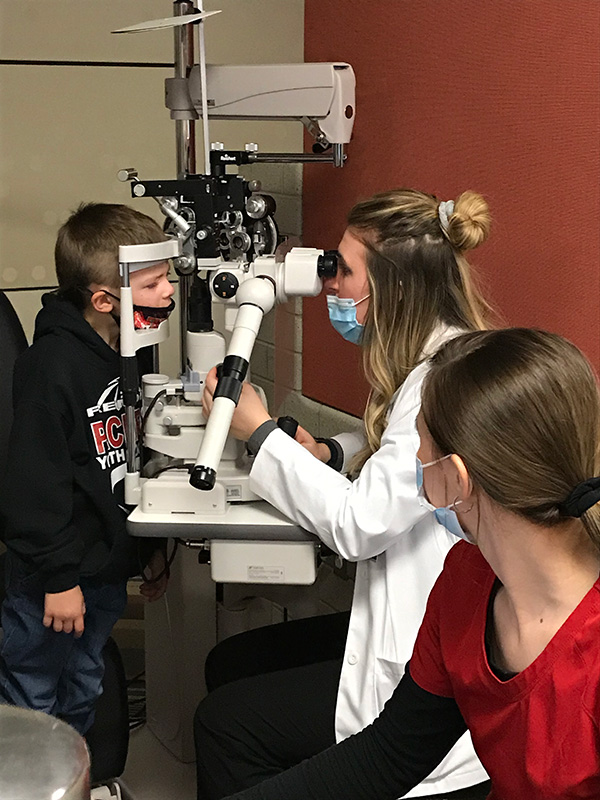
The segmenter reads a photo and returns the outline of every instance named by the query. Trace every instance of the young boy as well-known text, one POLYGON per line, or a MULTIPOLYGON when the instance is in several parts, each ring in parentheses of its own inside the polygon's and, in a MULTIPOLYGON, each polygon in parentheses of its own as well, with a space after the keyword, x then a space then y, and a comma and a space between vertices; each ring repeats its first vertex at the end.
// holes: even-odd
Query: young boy
MULTIPOLYGON (((162 241, 166 238, 157 223, 146 215, 122 205, 90 204, 81 206, 60 229, 54 251, 59 291, 45 295, 37 318, 33 344, 16 362, 14 377, 14 418, 10 442, 7 474, 3 481, 1 502, 7 549, 7 591, 2 610, 3 639, 0 648, 0 701, 59 715, 84 735, 91 726, 103 675, 102 649, 126 604, 126 578, 141 571, 147 561, 139 554, 138 541, 126 535, 123 487, 125 471, 124 427, 119 372, 119 295, 118 246, 162 241)), ((132 298, 141 321, 166 316, 172 305, 173 286, 168 282, 168 262, 162 262, 131 273, 132 298)), ((164 558, 152 542, 151 575, 162 579, 142 585, 142 593, 152 600, 162 595, 166 586, 164 558)))

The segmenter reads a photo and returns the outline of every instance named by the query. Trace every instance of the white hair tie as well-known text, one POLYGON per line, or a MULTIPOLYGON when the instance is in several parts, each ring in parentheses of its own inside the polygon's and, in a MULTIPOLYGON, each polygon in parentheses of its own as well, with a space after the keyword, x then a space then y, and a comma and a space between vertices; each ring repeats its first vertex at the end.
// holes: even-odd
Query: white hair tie
POLYGON ((449 224, 449 218, 454 212, 454 200, 448 201, 440 201, 438 208, 438 215, 441 227, 445 234, 448 230, 449 224))

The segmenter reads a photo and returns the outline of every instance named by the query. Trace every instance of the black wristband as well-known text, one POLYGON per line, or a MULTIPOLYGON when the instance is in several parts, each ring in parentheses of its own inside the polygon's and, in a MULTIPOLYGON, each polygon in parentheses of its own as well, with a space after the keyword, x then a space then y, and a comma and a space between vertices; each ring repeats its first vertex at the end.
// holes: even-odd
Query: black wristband
POLYGON ((326 464, 326 465, 331 467, 337 471, 340 471, 343 465, 343 452, 340 444, 335 439, 316 437, 315 440, 318 443, 322 443, 326 445, 330 452, 330 457, 326 464))
POLYGON ((264 441, 273 431, 278 429, 278 427, 274 420, 270 419, 261 424, 253 433, 250 437, 247 443, 247 449, 251 455, 256 455, 264 441))

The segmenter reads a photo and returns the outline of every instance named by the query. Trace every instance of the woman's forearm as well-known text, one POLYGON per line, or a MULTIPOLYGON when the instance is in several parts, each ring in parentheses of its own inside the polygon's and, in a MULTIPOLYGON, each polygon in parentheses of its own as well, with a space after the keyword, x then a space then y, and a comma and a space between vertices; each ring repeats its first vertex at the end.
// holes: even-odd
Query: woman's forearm
POLYGON ((422 781, 438 764, 465 731, 466 726, 454 700, 433 695, 421 689, 412 679, 408 670, 401 682, 375 722, 357 734, 288 770, 255 786, 231 796, 226 800, 395 800, 422 781))

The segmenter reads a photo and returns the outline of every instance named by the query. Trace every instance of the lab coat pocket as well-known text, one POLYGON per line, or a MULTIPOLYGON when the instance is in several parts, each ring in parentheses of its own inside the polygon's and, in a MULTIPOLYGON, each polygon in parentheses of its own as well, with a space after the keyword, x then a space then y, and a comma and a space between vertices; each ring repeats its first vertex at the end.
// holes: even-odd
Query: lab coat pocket
POLYGON ((377 708, 377 712, 380 713, 383 707, 394 691, 404 674, 406 664, 378 657, 376 660, 375 675, 375 695, 377 708))

